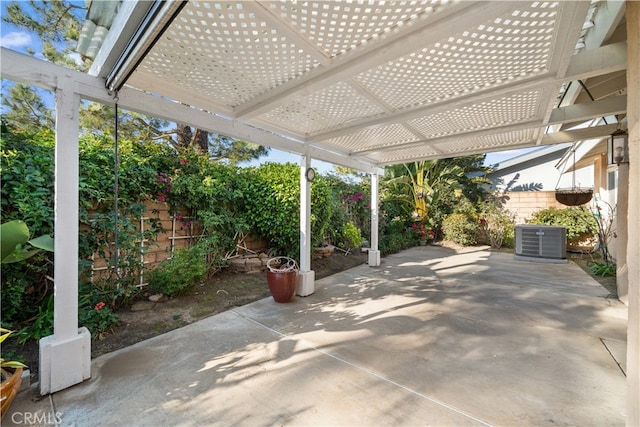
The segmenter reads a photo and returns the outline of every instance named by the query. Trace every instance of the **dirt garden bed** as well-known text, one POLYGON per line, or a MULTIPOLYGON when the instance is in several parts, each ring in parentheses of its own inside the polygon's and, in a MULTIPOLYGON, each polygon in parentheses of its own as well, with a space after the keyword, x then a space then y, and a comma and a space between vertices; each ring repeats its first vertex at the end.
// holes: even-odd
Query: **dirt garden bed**
MULTIPOLYGON (((128 308, 118 312, 119 321, 116 327, 110 332, 99 337, 92 337, 92 358, 96 357, 131 345, 234 307, 241 306, 270 296, 265 273, 260 272, 247 274, 222 271, 204 283, 195 287, 188 295, 179 296, 160 303, 148 302, 148 295, 144 295, 132 306, 135 311, 128 308)), ((329 257, 312 260, 312 268, 319 279, 367 262, 367 255, 359 252, 347 255, 336 253, 329 257)), ((38 380, 39 350, 37 341, 31 341, 22 346, 3 344, 3 351, 10 351, 26 363, 30 370, 32 383, 38 380)))

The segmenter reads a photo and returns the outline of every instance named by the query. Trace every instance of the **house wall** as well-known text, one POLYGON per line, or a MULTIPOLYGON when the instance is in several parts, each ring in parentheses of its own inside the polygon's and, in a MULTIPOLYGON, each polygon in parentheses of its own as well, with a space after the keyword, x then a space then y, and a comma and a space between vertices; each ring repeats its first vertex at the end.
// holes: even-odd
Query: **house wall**
MULTIPOLYGON (((573 173, 566 173, 561 176, 560 172, 556 169, 556 165, 564 153, 564 151, 557 151, 536 158, 509 166, 488 174, 487 177, 492 183, 492 188, 498 190, 511 192, 532 191, 553 191, 557 188, 570 188, 573 184, 573 173)), ((579 187, 592 187, 594 183, 594 175, 593 166, 576 170, 575 179, 575 185, 579 187)))
POLYGON ((618 248, 617 228, 618 218, 616 214, 617 187, 610 188, 609 173, 616 173, 616 166, 608 166, 607 163, 606 153, 594 159, 594 178, 595 182, 594 189, 597 195, 597 206, 599 209, 601 225, 605 230, 609 229, 607 243, 609 252, 614 259, 618 259, 617 246, 618 248))
POLYGON ((638 237, 640 233, 640 169, 640 99, 637 95, 640 91, 640 2, 626 1, 628 38, 627 47, 627 58, 628 68, 627 73, 628 93, 636 95, 628 97, 628 108, 629 152, 628 195, 627 216, 626 221, 628 226, 626 238, 626 261, 627 271, 617 271, 626 275, 628 313, 627 352, 626 358, 627 370, 627 401, 626 426, 640 426, 640 262, 640 241, 638 237))

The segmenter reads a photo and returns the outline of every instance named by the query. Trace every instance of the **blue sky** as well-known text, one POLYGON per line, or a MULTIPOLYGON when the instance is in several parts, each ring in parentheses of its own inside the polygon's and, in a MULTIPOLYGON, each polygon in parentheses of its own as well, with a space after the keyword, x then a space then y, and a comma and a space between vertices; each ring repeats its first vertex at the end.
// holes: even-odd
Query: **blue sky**
MULTIPOLYGON (((41 44, 37 37, 30 34, 9 24, 2 22, 0 34, 0 45, 19 52, 26 53, 28 48, 34 49, 37 58, 41 49, 41 44)), ((281 163, 290 162, 298 164, 301 156, 278 150, 272 149, 268 157, 250 163, 257 164, 267 161, 271 161, 281 163)), ((510 150, 494 153, 487 154, 485 164, 492 165, 525 153, 532 149, 519 149, 517 150, 510 150)), ((333 165, 328 163, 317 160, 312 160, 312 166, 317 169, 320 173, 326 173, 333 170, 333 165)), ((1 12, 4 17, 8 2, 2 0, 2 5, 1 12)), ((51 97, 51 102, 53 102, 53 95, 49 94, 44 96, 51 97)))

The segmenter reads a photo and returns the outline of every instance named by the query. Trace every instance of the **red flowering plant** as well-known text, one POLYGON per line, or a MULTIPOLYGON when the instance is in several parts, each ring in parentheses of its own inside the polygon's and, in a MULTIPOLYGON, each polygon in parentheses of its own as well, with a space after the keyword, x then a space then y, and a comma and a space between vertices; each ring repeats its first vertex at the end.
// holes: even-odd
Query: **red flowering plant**
POLYGON ((118 316, 113 311, 104 301, 100 301, 94 304, 91 303, 88 295, 84 295, 79 298, 79 323, 83 326, 87 327, 94 338, 102 339, 107 332, 115 326, 118 320, 118 316))
POLYGON ((179 214, 175 216, 175 220, 181 223, 181 228, 184 229, 188 229, 193 226, 194 223, 193 220, 189 220, 190 217, 186 217, 180 214, 179 214))
POLYGON ((423 223, 417 222, 413 222, 411 228, 413 234, 420 243, 426 243, 435 239, 435 232, 426 228, 423 223))
POLYGON ((171 181, 171 177, 165 173, 161 173, 156 176, 156 182, 158 186, 157 197, 158 202, 167 202, 168 197, 172 187, 171 181))

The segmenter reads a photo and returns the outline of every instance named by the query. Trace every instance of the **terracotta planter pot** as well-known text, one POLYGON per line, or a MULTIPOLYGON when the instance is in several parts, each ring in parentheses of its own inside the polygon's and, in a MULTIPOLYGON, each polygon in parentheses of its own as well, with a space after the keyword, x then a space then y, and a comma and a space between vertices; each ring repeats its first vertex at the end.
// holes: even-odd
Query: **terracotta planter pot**
MULTIPOLYGON (((7 410, 14 399, 20 386, 22 382, 22 376, 23 368, 15 368, 12 375, 6 380, 1 383, 0 388, 0 394, 1 404, 0 409, 1 417, 5 417, 4 416, 7 410)), ((12 368, 5 368, 5 370, 10 371, 12 368)))
POLYGON ((271 293, 275 301, 281 303, 290 302, 295 294, 297 278, 297 272, 295 271, 279 272, 267 271, 267 281, 271 293))

